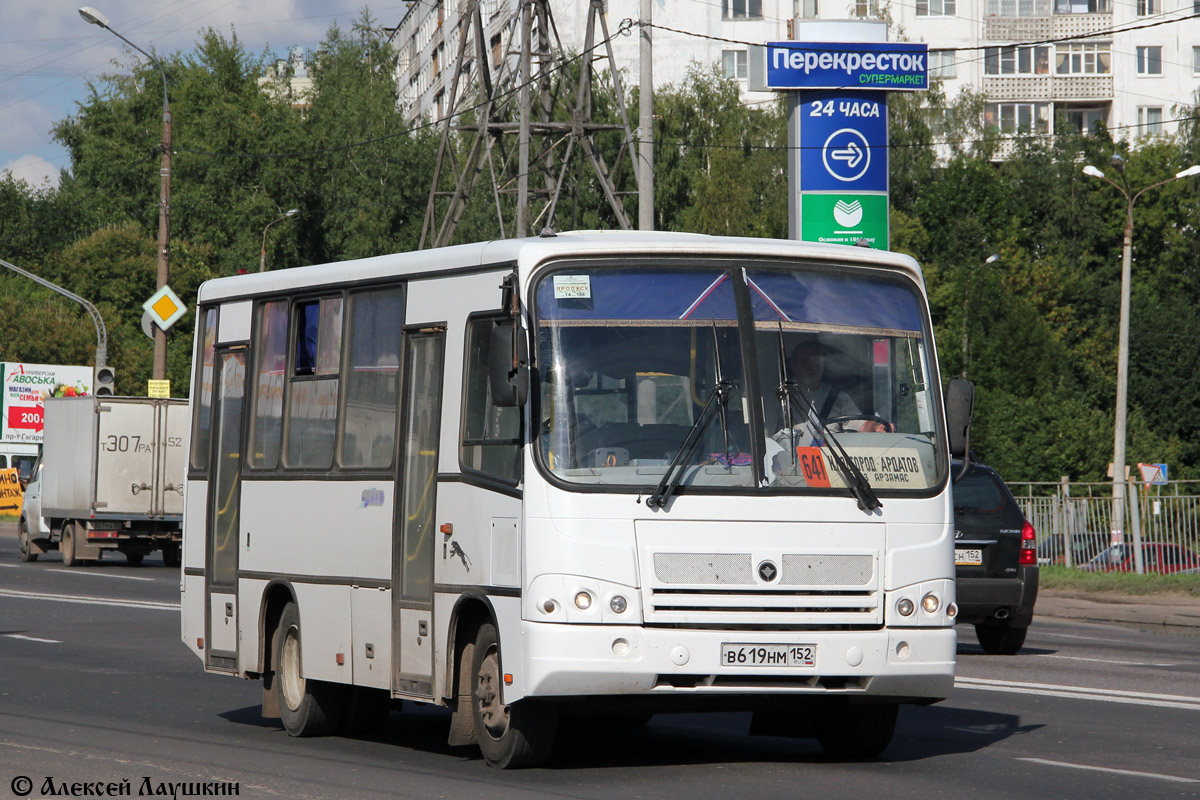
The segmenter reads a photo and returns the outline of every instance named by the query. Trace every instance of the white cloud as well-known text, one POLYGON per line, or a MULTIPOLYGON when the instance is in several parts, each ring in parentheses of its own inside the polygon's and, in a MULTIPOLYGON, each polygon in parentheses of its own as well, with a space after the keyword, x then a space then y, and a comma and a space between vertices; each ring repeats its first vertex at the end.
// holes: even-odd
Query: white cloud
POLYGON ((397 25, 407 6, 400 0, 387 0, 375 6, 367 0, 169 0, 151 5, 139 0, 0 0, 0 163, 7 162, 14 174, 32 169, 33 175, 57 181, 58 169, 45 163, 42 157, 56 158, 61 148, 51 141, 49 130, 53 123, 75 113, 75 102, 87 99, 86 81, 111 73, 123 73, 143 59, 109 32, 86 23, 76 11, 83 2, 92 5, 106 15, 114 28, 144 49, 163 54, 191 51, 203 29, 211 27, 228 36, 232 29, 251 55, 256 56, 267 46, 280 58, 293 46, 313 47, 320 42, 330 24, 336 22, 346 31, 367 4, 379 25, 397 25))
POLYGON ((58 167, 49 161, 37 156, 28 154, 15 159, 4 166, 0 171, 9 172, 15 179, 24 181, 36 188, 41 188, 47 184, 52 187, 57 187, 59 179, 60 171, 58 167))

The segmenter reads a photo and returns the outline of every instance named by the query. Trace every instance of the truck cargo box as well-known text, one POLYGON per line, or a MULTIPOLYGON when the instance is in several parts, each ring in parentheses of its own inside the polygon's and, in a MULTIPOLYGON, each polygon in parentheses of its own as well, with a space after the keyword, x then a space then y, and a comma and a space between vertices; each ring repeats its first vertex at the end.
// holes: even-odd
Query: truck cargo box
POLYGON ((182 518, 188 423, 186 401, 179 399, 129 397, 82 397, 78 398, 48 398, 45 403, 45 422, 43 452, 43 514, 47 517, 135 520, 146 519, 173 521, 182 518))

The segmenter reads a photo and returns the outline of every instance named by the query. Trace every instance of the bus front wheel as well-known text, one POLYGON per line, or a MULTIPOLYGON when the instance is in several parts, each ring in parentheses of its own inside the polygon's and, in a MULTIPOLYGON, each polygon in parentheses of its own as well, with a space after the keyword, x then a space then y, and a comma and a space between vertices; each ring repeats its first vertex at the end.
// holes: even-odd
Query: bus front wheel
POLYGON ((896 726, 899 703, 853 704, 843 700, 831 704, 816 721, 817 739, 827 754, 837 759, 871 758, 879 755, 890 743, 896 726))
POLYGON ((502 681, 498 635, 493 624, 485 622, 478 631, 472 661, 472 715, 480 749, 489 765, 505 769, 537 766, 545 762, 552 753, 557 724, 557 714, 545 704, 529 699, 506 705, 501 703, 502 681))
POLYGON ((344 708, 342 686, 304 678, 302 670, 300 617, 296 604, 289 602, 284 608, 272 643, 272 654, 274 665, 274 687, 281 719, 288 734, 295 737, 318 736, 333 732, 340 724, 344 708))

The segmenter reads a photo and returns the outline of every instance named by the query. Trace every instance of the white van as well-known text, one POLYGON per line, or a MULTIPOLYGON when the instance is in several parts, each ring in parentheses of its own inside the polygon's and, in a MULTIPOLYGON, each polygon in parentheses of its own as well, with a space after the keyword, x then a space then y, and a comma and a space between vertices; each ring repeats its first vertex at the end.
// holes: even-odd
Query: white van
POLYGON ((30 443, 0 443, 0 469, 14 468, 19 470, 20 476, 25 479, 30 478, 32 466, 38 457, 39 445, 30 443))

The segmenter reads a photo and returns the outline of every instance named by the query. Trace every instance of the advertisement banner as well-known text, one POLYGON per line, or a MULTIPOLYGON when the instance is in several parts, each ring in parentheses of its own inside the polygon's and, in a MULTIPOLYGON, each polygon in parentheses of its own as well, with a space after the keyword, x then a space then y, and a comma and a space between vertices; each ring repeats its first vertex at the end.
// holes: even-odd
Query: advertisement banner
POLYGON ((0 469, 0 516, 20 516, 23 499, 23 489, 20 483, 18 469, 0 469))
POLYGON ((923 43, 903 43, 795 42, 783 41, 752 47, 750 53, 750 86, 751 90, 832 89, 869 89, 891 91, 912 91, 928 89, 928 45, 923 43))
POLYGON ((888 249, 889 221, 888 195, 884 194, 804 194, 802 200, 801 218, 802 222, 801 240, 805 241, 852 245, 863 239, 874 249, 888 249))
POLYGON ((44 418, 44 401, 46 397, 88 396, 92 393, 93 367, 37 364, 14 362, 0 362, 0 443, 42 443, 44 418))

